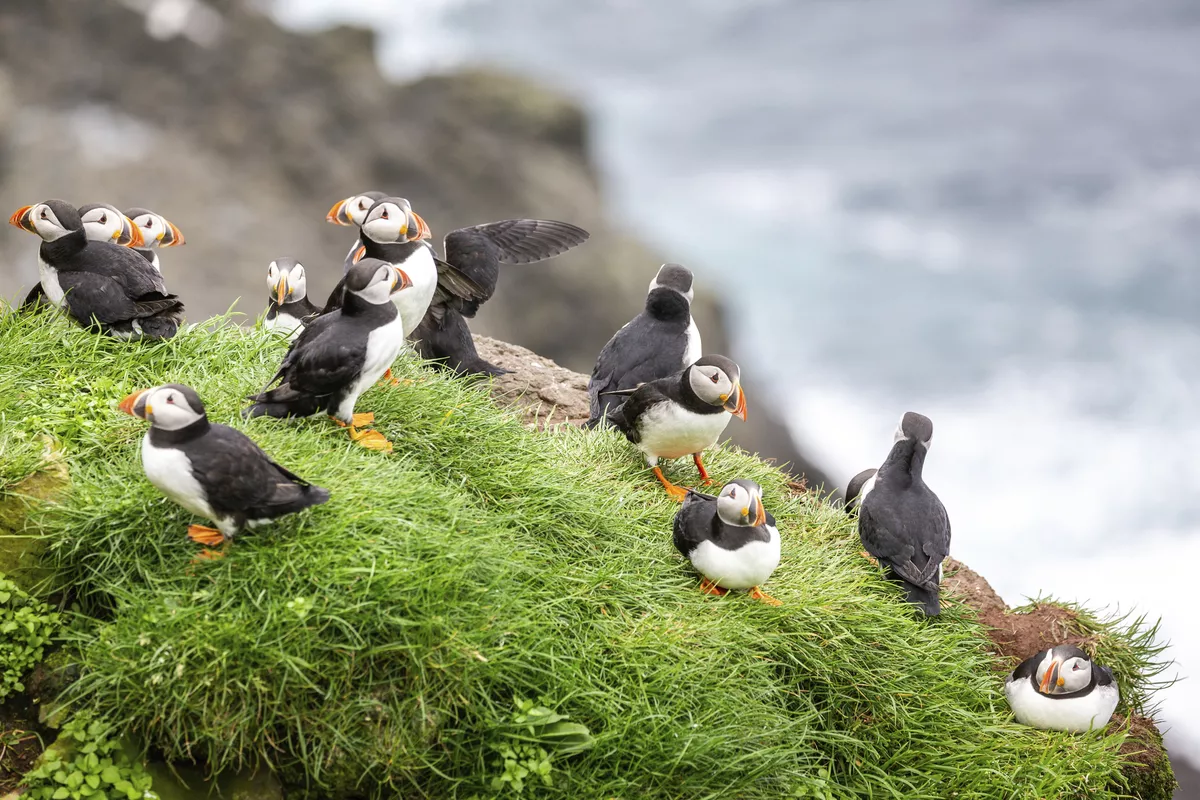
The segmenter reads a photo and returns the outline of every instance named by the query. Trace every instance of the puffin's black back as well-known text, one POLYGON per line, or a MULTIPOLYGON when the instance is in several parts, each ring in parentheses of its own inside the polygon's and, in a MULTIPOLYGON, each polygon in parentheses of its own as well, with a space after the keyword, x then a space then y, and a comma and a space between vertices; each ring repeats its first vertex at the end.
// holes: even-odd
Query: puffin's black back
POLYGON ((588 388, 590 410, 589 427, 596 426, 609 411, 623 401, 620 396, 603 394, 609 391, 631 389, 642 383, 668 377, 679 371, 688 342, 687 333, 690 322, 690 304, 685 296, 670 288, 656 288, 648 294, 645 309, 610 339, 599 355, 590 378, 588 388))

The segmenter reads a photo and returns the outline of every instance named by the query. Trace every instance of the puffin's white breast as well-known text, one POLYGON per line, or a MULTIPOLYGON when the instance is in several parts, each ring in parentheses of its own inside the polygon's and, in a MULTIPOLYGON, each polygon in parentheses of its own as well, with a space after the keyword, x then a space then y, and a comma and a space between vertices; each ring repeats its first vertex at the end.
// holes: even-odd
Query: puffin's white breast
POLYGON ((421 322, 432 301, 438 284, 437 268, 430 248, 423 246, 414 251, 406 260, 397 264, 409 277, 412 282, 412 286, 394 295, 393 300, 403 322, 405 337, 409 336, 421 322))
POLYGON ((42 258, 39 251, 38 259, 39 277, 43 290, 51 304, 57 307, 62 307, 65 294, 59 282, 56 269, 47 264, 42 258))
POLYGON ((303 322, 289 313, 280 311, 272 318, 268 318, 264 319, 263 326, 264 329, 287 335, 289 339, 295 339, 303 329, 303 322))
POLYGON ((767 542, 753 541, 736 550, 723 549, 710 541, 704 541, 691 553, 690 560, 697 571, 719 586, 730 589, 748 589, 765 583, 779 564, 781 553, 780 537, 775 527, 767 525, 771 538, 767 542))
POLYGON ((731 415, 724 411, 713 414, 697 414, 673 402, 667 401, 653 406, 643 413, 640 423, 641 441, 638 446, 650 459, 663 458, 676 458, 702 451, 715 443, 728 424, 731 415))
POLYGON ((155 447, 151 442, 148 433, 142 443, 142 460, 144 471, 150 482, 172 500, 190 512, 213 521, 217 518, 207 500, 207 494, 193 475, 190 461, 182 451, 172 448, 155 447))
POLYGON ((1056 699, 1042 695, 1033 686, 1028 678, 1007 681, 1005 688, 1006 697, 1017 721, 1022 724, 1041 729, 1080 732, 1105 726, 1116 708, 1119 698, 1119 692, 1115 683, 1104 686, 1097 686, 1086 695, 1070 698, 1056 699))
POLYGON ((390 367, 405 344, 402 318, 397 316, 393 321, 371 331, 368 337, 363 367, 358 377, 349 389, 338 408, 338 417, 345 422, 349 422, 358 397, 365 391, 377 382, 390 367))
POLYGON ((689 316, 689 325, 686 332, 686 343, 682 367, 688 367, 701 357, 702 353, 702 345, 699 331, 694 319, 689 316))

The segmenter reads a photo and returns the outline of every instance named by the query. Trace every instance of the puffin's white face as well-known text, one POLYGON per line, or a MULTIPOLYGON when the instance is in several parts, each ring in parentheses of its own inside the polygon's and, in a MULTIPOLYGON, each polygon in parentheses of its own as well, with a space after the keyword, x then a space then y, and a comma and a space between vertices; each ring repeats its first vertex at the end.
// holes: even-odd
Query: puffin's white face
POLYGON ((127 219, 117 209, 106 205, 100 205, 82 213, 81 218, 87 238, 91 241, 116 242, 121 236, 127 219))
POLYGON ((724 486, 717 499, 717 515, 728 525, 755 527, 764 524, 766 519, 761 497, 761 487, 745 485, 733 481, 724 486))
POLYGON ((1066 694, 1086 688, 1092 681, 1092 664, 1087 658, 1075 656, 1064 659, 1056 657, 1055 652, 1051 650, 1043 660, 1038 670, 1039 691, 1045 694, 1066 694))
POLYGON ((278 261, 271 261, 268 270, 267 282, 275 302, 279 305, 302 300, 307 296, 305 271, 303 265, 297 262, 285 263, 281 265, 278 261))
POLYGON ((376 270, 366 287, 353 293, 373 305, 382 305, 389 302, 392 293, 395 288, 402 284, 401 271, 391 265, 382 264, 376 270))
POLYGON ((185 243, 182 233, 176 226, 160 215, 152 212, 145 212, 132 217, 133 224, 138 228, 144 241, 142 247, 149 248, 178 246, 185 243))
POLYGON ((183 393, 174 387, 166 386, 148 390, 138 397, 134 407, 138 415, 150 421, 153 426, 166 430, 176 430, 181 429, 201 419, 204 415, 191 407, 183 393))
POLYGON ((424 223, 412 210, 407 201, 401 199, 380 201, 370 209, 361 227, 363 235, 371 240, 381 244, 410 242, 429 237, 428 227, 424 223))
POLYGON ((715 406, 725 405, 740 389, 721 368, 710 365, 693 365, 689 372, 689 382, 694 392, 705 402, 715 406))
POLYGON ((345 216, 349 218, 354 225, 361 226, 366 220, 368 213, 375 201, 369 197, 362 195, 348 197, 344 202, 343 212, 345 216))
POLYGON ((30 207, 25 213, 23 218, 27 224, 20 225, 28 230, 32 227, 32 232, 37 233, 45 242, 53 242, 73 232, 61 222, 51 207, 43 202, 30 207))
MULTIPOLYGON (((909 437, 907 437, 903 430, 903 418, 898 424, 893 436, 893 444, 897 443, 909 437)), ((924 446, 927 453, 931 446, 931 436, 930 439, 921 442, 924 446)))

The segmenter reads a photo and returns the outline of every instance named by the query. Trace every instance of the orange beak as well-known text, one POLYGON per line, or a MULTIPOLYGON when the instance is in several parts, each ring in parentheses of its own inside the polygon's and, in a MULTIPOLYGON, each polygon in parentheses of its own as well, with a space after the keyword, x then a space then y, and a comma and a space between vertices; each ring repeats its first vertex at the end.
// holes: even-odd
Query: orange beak
POLYGON ((134 408, 139 397, 148 390, 139 390, 127 396, 121 400, 118 406, 121 411, 132 416, 140 416, 135 413, 134 408))
POLYGON ((418 234, 415 240, 428 240, 432 238, 431 232, 426 222, 418 215, 414 212, 412 215, 417 223, 418 234))
POLYGON ((755 527, 763 525, 766 521, 766 513, 761 500, 756 499, 757 513, 754 522, 755 527))
POLYGON ((129 236, 129 240, 126 244, 126 246, 135 248, 144 247, 145 243, 144 237, 138 225, 126 217, 130 231, 129 236))
POLYGON ((184 236, 178 227, 164 218, 164 222, 166 223, 167 229, 160 243, 160 247, 169 247, 182 245, 186 243, 184 236))
POLYGON ((9 223, 14 226, 21 228, 32 233, 37 233, 36 228, 34 227, 30 213, 33 207, 30 204, 19 209, 10 216, 9 223))
POLYGON ((413 285, 411 279, 404 270, 395 267, 398 279, 390 294, 393 295, 413 285))
POLYGON ((286 276, 282 276, 276 285, 276 300, 278 305, 282 306, 288 293, 288 285, 286 276))
POLYGON ((1043 694, 1048 694, 1052 684, 1058 684, 1060 680, 1058 676, 1061 663, 1060 659, 1054 659, 1047 668, 1041 682, 1039 691, 1043 694))
POLYGON ((348 199, 343 199, 334 204, 331 208, 326 217, 326 221, 337 225, 348 226, 353 223, 345 212, 346 203, 348 199))
POLYGON ((736 400, 732 399, 727 400, 724 405, 725 410, 729 411, 733 415, 745 421, 746 419, 746 405, 745 392, 739 385, 734 386, 736 393, 736 400))
POLYGON ((360 245, 355 251, 354 255, 352 259, 352 263, 358 263, 366 254, 366 250, 365 245, 360 245))

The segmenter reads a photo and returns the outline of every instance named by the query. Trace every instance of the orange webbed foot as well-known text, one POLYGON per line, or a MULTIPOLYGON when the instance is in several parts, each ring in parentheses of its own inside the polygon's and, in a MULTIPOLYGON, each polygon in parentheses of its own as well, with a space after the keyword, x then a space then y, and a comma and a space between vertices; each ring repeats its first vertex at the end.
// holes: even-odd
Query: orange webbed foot
POLYGON ((752 598, 771 606, 780 606, 783 604, 779 600, 767 594, 761 590, 761 588, 756 586, 752 588, 748 594, 752 598))
POLYGON ((879 564, 878 560, 872 556, 867 552, 867 551, 863 550, 859 552, 859 555, 869 561, 873 565, 878 566, 879 564))
POLYGON ((707 578, 703 578, 698 589, 704 594, 718 596, 723 596, 729 591, 717 585, 707 578))
POLYGON ((214 547, 225 542, 225 538, 221 532, 214 528, 206 526, 193 524, 188 527, 187 534, 188 538, 196 542, 207 546, 214 547))
POLYGON ((660 468, 656 466, 652 469, 656 477, 663 486, 669 496, 677 502, 681 502, 686 498, 688 490, 684 487, 679 486, 672 483, 667 479, 660 468))
POLYGON ((393 452, 393 445, 384 435, 377 431, 371 430, 359 430, 352 426, 350 428, 350 439, 366 449, 384 452, 393 452))

